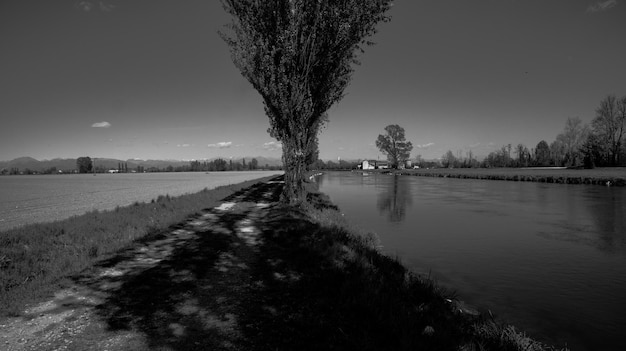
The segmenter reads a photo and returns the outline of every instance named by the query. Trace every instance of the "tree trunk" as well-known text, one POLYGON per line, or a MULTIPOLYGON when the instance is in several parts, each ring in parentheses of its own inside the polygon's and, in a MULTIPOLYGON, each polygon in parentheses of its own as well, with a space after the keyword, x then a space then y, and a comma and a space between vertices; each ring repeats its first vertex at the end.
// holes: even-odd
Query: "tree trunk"
POLYGON ((304 180, 306 168, 306 164, 305 160, 306 154, 302 148, 297 147, 297 142, 290 140, 283 140, 283 161, 285 173, 285 185, 283 189, 282 201, 291 205, 300 205, 306 201, 306 192, 304 186, 304 180))

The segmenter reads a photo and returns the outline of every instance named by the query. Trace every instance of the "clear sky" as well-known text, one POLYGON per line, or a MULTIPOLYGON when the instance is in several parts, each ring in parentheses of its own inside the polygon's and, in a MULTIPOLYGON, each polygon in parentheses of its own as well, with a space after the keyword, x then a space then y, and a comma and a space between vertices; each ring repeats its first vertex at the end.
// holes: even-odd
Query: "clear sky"
MULTIPOLYGON (((267 133, 268 123, 260 98, 232 64, 227 47, 216 33, 229 21, 218 0, 114 0, 92 1, 61 0, 0 0, 0 161, 28 155, 37 159, 70 158, 84 156, 126 159, 199 159, 217 157, 266 156, 280 157, 280 149, 267 133)), ((344 99, 330 110, 330 123, 320 136, 320 156, 324 159, 382 158, 373 143, 388 123, 405 127, 407 139, 415 145, 411 157, 438 158, 448 150, 483 156, 505 144, 535 146, 542 138, 550 143, 563 128, 568 117, 578 117, 589 123, 600 100, 608 94, 626 95, 626 0, 397 0, 391 12, 392 22, 379 25, 379 32, 373 39, 377 44, 366 49, 344 99)))

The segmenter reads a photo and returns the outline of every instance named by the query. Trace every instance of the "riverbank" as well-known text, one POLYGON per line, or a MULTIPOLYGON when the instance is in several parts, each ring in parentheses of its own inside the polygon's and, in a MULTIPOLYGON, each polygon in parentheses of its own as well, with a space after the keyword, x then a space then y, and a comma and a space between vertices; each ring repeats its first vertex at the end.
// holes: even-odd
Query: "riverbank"
POLYGON ((179 223, 155 230, 146 237, 65 281, 53 299, 30 306, 18 317, 0 320, 0 344, 9 345, 8 349, 104 349, 131 350, 168 349, 265 350, 269 349, 404 350, 414 349, 461 350, 545 350, 549 348, 526 337, 511 327, 484 316, 441 289, 431 279, 411 273, 397 261, 379 253, 375 236, 357 234, 324 195, 312 192, 305 208, 286 207, 277 202, 282 184, 276 179, 235 192, 213 207, 195 213, 179 223))
POLYGON ((480 168, 452 168, 448 169, 444 168, 424 169, 392 170, 375 170, 379 172, 389 172, 401 175, 440 177, 489 180, 524 181, 564 184, 582 184, 610 186, 626 186, 626 168, 620 167, 614 168, 578 169, 554 168, 492 168, 488 169, 480 168))

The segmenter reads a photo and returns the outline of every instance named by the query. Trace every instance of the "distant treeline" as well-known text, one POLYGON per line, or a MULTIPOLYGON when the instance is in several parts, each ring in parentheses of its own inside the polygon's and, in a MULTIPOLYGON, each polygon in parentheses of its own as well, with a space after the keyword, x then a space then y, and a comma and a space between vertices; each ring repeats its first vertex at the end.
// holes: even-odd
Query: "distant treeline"
POLYGON ((130 173, 175 172, 198 172, 235 171, 264 170, 279 170, 283 168, 279 165, 260 164, 255 157, 248 161, 244 158, 239 161, 227 160, 219 158, 211 161, 190 161, 189 164, 179 165, 169 165, 161 167, 153 166, 147 167, 139 165, 133 167, 129 167, 127 162, 118 162, 117 168, 113 168, 99 165, 94 165, 94 161, 90 157, 86 156, 76 159, 76 169, 57 169, 57 167, 52 167, 42 170, 32 170, 28 168, 21 169, 17 167, 13 167, 0 170, 0 175, 22 175, 45 174, 97 173, 130 173))
POLYGON ((29 168, 20 169, 19 167, 13 167, 6 169, 0 169, 0 175, 23 175, 44 174, 48 174, 71 173, 76 173, 76 170, 60 170, 56 167, 52 167, 41 170, 33 170, 29 168))
POLYGON ((308 167, 309 170, 344 170, 355 169, 360 162, 358 161, 350 161, 340 160, 336 162, 329 160, 325 162, 320 159, 318 159, 310 165, 308 167))
MULTIPOLYGON (((259 164, 256 158, 249 160, 244 159, 238 160, 227 160, 219 158, 211 161, 192 161, 184 165, 169 165, 161 167, 154 166, 146 167, 138 165, 130 168, 127 162, 119 162, 116 168, 101 166, 96 163, 94 167, 94 161, 89 157, 78 157, 76 169, 59 169, 56 167, 52 167, 42 170, 33 170, 26 168, 22 169, 15 167, 0 170, 0 175, 23 175, 46 174, 98 173, 142 173, 165 172, 208 172, 231 171, 268 170, 282 170, 282 165, 259 164)), ((328 170, 355 169, 359 162, 355 161, 346 161, 342 160, 337 162, 330 161, 316 160, 313 164, 309 165, 309 169, 328 170)))
POLYGON ((240 161, 242 162, 234 161, 231 159, 227 161, 223 159, 219 158, 214 160, 201 162, 199 161, 191 161, 188 170, 186 166, 178 167, 171 170, 169 166, 167 171, 189 171, 193 172, 198 171, 243 171, 264 169, 265 170, 279 170, 283 168, 280 166, 270 166, 269 164, 261 165, 258 162, 256 158, 252 158, 248 163, 245 158, 240 161))
MULTIPOLYGON (((626 166, 626 144, 624 140, 626 136, 626 96, 619 98, 613 95, 609 95, 602 100, 590 125, 582 123, 579 117, 568 118, 562 132, 549 144, 543 139, 533 148, 529 148, 521 143, 516 146, 510 144, 503 146, 499 150, 492 152, 482 161, 475 159, 470 151, 463 157, 459 151, 456 156, 450 149, 443 155, 439 166, 460 168, 467 167, 543 167, 547 166, 592 168, 596 167, 617 166, 626 166)), ((422 166, 419 155, 417 163, 422 166)))

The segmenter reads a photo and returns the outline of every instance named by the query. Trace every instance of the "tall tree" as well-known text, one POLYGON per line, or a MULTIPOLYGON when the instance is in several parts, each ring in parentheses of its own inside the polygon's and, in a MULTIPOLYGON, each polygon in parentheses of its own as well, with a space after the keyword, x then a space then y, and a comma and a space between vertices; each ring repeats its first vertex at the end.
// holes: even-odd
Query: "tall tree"
POLYGON ((565 165, 570 166, 576 166, 582 163, 582 158, 581 149, 583 144, 587 138, 588 131, 589 129, 587 125, 582 123, 579 117, 571 118, 571 117, 567 119, 563 132, 557 135, 557 140, 559 140, 563 147, 565 165))
MULTIPOLYGON (((626 143, 623 142, 623 139, 626 138, 626 130, 625 132, 626 126, 626 94, 618 101, 617 108, 618 119, 621 124, 622 139, 620 141, 621 146, 624 148, 624 152, 623 156, 626 156, 626 143)), ((621 156, 619 147, 617 151, 618 153, 618 161, 622 161, 621 156)))
POLYGON ((555 166, 561 166, 564 164, 565 160, 565 147, 563 142, 561 139, 557 137, 557 139, 551 143, 550 143, 549 147, 550 149, 551 163, 555 166))
POLYGON ((528 163, 529 159, 528 154, 529 152, 526 146, 520 143, 516 146, 515 151, 517 154, 517 166, 520 167, 528 167, 528 163))
POLYGON ((604 148, 607 152, 607 158, 611 165, 618 165, 620 160, 619 157, 623 140, 626 132, 626 96, 618 99, 613 95, 609 95, 601 101, 600 105, 596 110, 596 116, 592 122, 593 130, 603 144, 604 148))
POLYGON ((213 161, 214 169, 216 171, 225 171, 227 168, 228 163, 223 159, 219 158, 213 161))
POLYGON ((388 160, 393 168, 397 168, 399 163, 402 163, 409 159, 412 148, 412 143, 405 140, 405 130, 398 125, 388 125, 385 129, 385 135, 379 135, 376 141, 376 145, 382 153, 386 154, 388 160))
POLYGON ((77 161, 77 168, 79 173, 87 173, 91 172, 93 165, 92 161, 90 157, 78 157, 76 163, 77 161))
POLYGON ((317 1, 301 0, 222 0, 223 8, 234 17, 230 27, 231 34, 220 33, 230 48, 233 62, 243 75, 261 95, 270 124, 269 133, 282 143, 285 184, 282 198, 293 204, 302 203, 306 198, 304 188, 306 156, 314 151, 318 130, 325 123, 326 110, 341 99, 353 73, 358 53, 363 51, 363 46, 370 43, 365 39, 376 33, 375 27, 379 22, 390 20, 386 13, 391 6, 391 0, 321 0, 317 1))
POLYGON ((596 166, 602 166, 607 164, 606 155, 603 144, 595 133, 588 133, 586 139, 581 146, 580 152, 582 153, 583 157, 583 161, 584 167, 590 169, 596 166))
POLYGON ((457 159, 456 158, 451 150, 448 150, 441 158, 442 166, 446 168, 453 167, 457 159))
POLYGON ((541 140, 537 145, 535 149, 535 159, 538 166, 548 166, 550 163, 550 148, 548 144, 545 140, 541 140))

